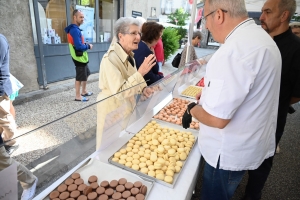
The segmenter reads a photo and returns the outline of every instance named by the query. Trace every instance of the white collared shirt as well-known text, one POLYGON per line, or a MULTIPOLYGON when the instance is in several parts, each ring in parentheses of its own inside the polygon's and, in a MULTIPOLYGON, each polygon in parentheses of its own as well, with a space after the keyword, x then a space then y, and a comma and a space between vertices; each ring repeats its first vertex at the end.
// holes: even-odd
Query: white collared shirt
POLYGON ((204 110, 213 116, 224 119, 231 119, 228 125, 223 129, 214 128, 201 124, 198 139, 199 148, 207 163, 216 168, 219 157, 220 159, 220 169, 235 171, 246 170, 252 170, 258 168, 265 159, 273 155, 275 150, 275 135, 280 83, 281 65, 281 55, 273 39, 259 26, 251 19, 247 19, 236 27, 227 37, 225 42, 213 56, 208 63, 205 79, 205 86, 199 104, 202 105, 204 110))

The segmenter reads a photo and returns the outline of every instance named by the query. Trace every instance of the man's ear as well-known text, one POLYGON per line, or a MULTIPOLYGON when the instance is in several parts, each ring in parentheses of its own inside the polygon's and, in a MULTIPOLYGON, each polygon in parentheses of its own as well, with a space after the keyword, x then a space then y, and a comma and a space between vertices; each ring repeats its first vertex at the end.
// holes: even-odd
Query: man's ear
POLYGON ((281 16, 281 22, 287 21, 289 17, 290 13, 289 11, 284 11, 281 16))
POLYGON ((224 21, 224 17, 225 13, 220 9, 217 10, 215 15, 217 15, 214 17, 217 17, 217 22, 218 24, 222 24, 224 21))

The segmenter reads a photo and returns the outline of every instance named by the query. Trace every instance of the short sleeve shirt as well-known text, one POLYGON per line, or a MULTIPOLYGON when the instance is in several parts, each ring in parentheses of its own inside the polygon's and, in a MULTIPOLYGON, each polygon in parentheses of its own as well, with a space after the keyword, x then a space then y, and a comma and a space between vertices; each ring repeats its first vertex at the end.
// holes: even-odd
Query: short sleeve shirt
POLYGON ((251 19, 247 19, 238 25, 227 37, 224 43, 212 57, 207 65, 207 70, 205 78, 205 87, 201 95, 200 103, 205 111, 214 116, 223 119, 232 119, 225 128, 221 129, 211 127, 201 124, 198 140, 200 150, 207 163, 215 168, 220 158, 220 169, 235 171, 257 169, 263 161, 263 160, 273 155, 275 147, 275 134, 279 91, 280 83, 281 61, 280 53, 275 43, 269 35, 251 19))

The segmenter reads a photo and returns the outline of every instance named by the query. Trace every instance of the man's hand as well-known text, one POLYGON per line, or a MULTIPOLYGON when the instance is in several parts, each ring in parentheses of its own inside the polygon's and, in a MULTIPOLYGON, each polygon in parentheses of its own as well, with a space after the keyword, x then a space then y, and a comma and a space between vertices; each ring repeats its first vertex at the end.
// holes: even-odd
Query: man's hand
POLYGON ((190 123, 192 122, 192 114, 191 116, 190 111, 194 106, 198 105, 197 104, 193 102, 194 103, 189 104, 182 118, 182 124, 183 128, 185 128, 186 129, 190 127, 190 123))
POLYGON ((94 48, 93 47, 93 45, 92 44, 88 44, 90 49, 94 48))

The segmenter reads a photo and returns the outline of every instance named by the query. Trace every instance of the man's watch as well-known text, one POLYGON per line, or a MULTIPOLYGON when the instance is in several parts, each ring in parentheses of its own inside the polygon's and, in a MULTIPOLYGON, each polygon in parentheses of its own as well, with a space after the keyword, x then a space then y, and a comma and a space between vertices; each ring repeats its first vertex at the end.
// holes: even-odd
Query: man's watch
POLYGON ((193 107, 197 105, 194 101, 193 103, 189 104, 187 108, 187 113, 190 114, 191 114, 190 111, 193 107))

